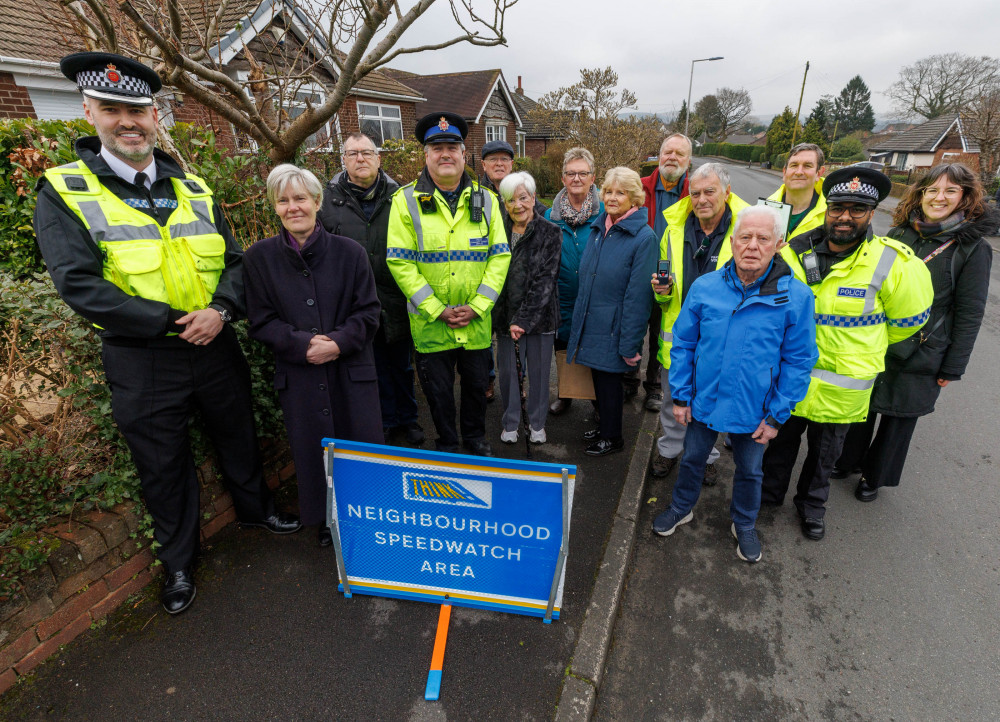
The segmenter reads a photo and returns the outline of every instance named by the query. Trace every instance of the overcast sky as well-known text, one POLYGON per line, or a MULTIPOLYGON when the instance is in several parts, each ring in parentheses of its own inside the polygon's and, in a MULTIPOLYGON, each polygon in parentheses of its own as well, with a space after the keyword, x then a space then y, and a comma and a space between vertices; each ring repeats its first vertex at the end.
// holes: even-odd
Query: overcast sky
MULTIPOLYGON (((892 115, 892 102, 882 93, 896 78, 901 67, 927 55, 954 51, 972 55, 1000 55, 1000 0, 946 0, 798 2, 762 0, 739 4, 709 0, 676 3, 669 0, 520 0, 508 13, 505 31, 508 47, 482 48, 464 45, 397 59, 392 66, 418 73, 500 68, 513 91, 520 74, 526 94, 534 98, 579 80, 579 69, 612 66, 621 77, 621 85, 636 93, 639 112, 676 112, 687 95, 692 59, 721 55, 725 60, 695 64, 692 102, 719 87, 745 87, 752 96, 755 115, 768 116, 797 105, 805 63, 810 62, 802 112, 805 117, 822 94, 837 95, 851 77, 859 73, 872 91, 872 105, 880 118, 892 115)), ((440 40, 454 27, 446 0, 442 0, 403 37, 410 44, 440 40)), ((477 7, 487 8, 491 0, 475 0, 477 7)))

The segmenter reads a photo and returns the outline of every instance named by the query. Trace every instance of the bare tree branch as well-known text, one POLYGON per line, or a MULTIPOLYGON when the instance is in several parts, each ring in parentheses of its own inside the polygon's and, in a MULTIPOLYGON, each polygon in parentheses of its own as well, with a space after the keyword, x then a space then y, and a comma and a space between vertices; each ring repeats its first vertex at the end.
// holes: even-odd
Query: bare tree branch
POLYGON ((956 112, 968 101, 972 100, 979 89, 1000 78, 1000 59, 986 56, 969 56, 959 53, 933 54, 899 70, 899 77, 884 93, 895 102, 897 109, 908 117, 916 115, 929 119, 951 112, 956 112))

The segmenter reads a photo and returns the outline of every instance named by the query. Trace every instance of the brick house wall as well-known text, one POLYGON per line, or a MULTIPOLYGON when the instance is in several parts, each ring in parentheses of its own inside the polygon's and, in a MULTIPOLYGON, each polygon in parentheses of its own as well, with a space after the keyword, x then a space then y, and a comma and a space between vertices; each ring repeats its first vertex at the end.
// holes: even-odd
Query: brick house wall
POLYGON ((486 141, 486 125, 502 124, 506 126, 506 141, 516 149, 516 127, 514 116, 499 88, 496 88, 487 103, 478 123, 470 123, 466 144, 468 164, 480 175, 484 170, 480 156, 480 152, 486 141))
POLYGON ((27 89, 15 83, 14 76, 10 73, 2 72, 0 76, 0 117, 9 118, 37 118, 27 89))

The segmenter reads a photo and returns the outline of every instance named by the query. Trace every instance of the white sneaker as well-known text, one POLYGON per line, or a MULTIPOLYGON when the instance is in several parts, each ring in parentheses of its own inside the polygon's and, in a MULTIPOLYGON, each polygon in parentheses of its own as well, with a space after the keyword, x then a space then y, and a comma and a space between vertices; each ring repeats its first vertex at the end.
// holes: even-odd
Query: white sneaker
POLYGON ((503 431, 500 436, 500 440, 504 443, 509 444, 513 444, 517 442, 518 438, 518 433, 516 429, 511 431, 503 431))
POLYGON ((546 443, 547 439, 546 433, 544 428, 540 430, 530 429, 530 442, 536 444, 541 444, 546 443))

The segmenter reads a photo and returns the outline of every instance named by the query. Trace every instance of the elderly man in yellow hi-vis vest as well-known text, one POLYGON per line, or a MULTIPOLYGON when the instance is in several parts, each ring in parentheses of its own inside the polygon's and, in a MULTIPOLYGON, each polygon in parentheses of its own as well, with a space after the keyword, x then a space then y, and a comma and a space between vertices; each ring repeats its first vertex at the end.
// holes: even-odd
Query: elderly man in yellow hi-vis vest
POLYGON ((39 184, 34 224, 37 241, 55 285, 63 300, 98 329, 114 419, 131 449, 166 574, 161 600, 168 614, 184 612, 196 595, 192 569, 198 549, 200 526, 199 484, 190 448, 188 424, 195 407, 200 411, 216 451, 219 467, 241 523, 281 534, 299 531, 298 517, 277 512, 262 472, 251 403, 249 370, 229 321, 244 312, 242 254, 204 180, 185 173, 170 156, 154 148, 158 116, 152 95, 162 87, 156 72, 134 60, 114 54, 85 52, 63 57, 60 68, 83 92, 85 116, 98 132, 75 143, 80 160, 48 170, 39 184))
POLYGON ((387 242, 387 264, 407 299, 418 374, 438 435, 436 446, 439 451, 458 452, 459 434, 455 421, 454 378, 456 368, 461 377, 461 435, 464 448, 475 455, 492 456, 491 446, 485 437, 486 394, 492 332, 490 312, 502 289, 511 257, 498 198, 465 172, 465 138, 469 130, 466 121, 457 114, 445 112, 426 115, 416 125, 416 137, 424 143, 425 169, 417 180, 394 193, 390 212, 387 242))
POLYGON ((878 203, 888 195, 892 183, 882 172, 850 166, 831 173, 822 184, 827 204, 824 226, 794 237, 780 252, 797 277, 814 291, 817 345, 820 353, 806 396, 770 443, 763 460, 762 504, 781 504, 787 491, 803 432, 807 434, 808 450, 798 482, 794 501, 805 537, 817 541, 825 536, 825 506, 829 493, 829 478, 840 452, 850 423, 865 420, 875 377, 883 370, 886 347, 917 332, 929 317, 933 294, 930 276, 923 262, 904 243, 874 235, 869 223, 878 203))
POLYGON ((781 245, 787 244, 793 238, 823 225, 826 211, 826 200, 823 194, 823 177, 825 170, 825 157, 823 151, 818 145, 811 143, 800 143, 791 148, 783 170, 783 184, 770 196, 768 200, 784 202, 792 206, 786 235, 781 245))

